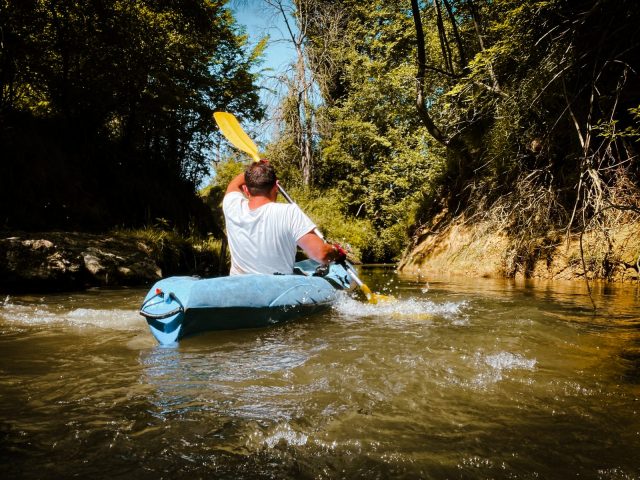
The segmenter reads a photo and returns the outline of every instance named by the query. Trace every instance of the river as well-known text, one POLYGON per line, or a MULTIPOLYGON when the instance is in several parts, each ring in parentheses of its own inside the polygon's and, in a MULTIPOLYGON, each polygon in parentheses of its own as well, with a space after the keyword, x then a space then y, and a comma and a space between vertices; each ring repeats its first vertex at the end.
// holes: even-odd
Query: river
POLYGON ((358 479, 592 478, 617 479, 640 478, 640 293, 637 286, 594 286, 593 298, 598 308, 595 314, 582 283, 545 283, 482 279, 438 278, 418 279, 398 276, 391 268, 362 268, 362 277, 375 290, 397 295, 398 302, 374 306, 345 295, 331 311, 286 324, 255 330, 208 333, 183 340, 177 348, 159 348, 137 311, 146 289, 97 289, 79 293, 0 297, 0 475, 4 478, 99 478, 358 479))

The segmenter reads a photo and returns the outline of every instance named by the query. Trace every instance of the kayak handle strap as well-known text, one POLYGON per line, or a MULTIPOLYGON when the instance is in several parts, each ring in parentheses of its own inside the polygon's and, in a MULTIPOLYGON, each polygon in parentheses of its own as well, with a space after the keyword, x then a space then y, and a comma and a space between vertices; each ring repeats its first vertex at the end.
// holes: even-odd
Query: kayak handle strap
MULTIPOLYGON (((160 291, 145 301, 143 303, 140 308, 139 314, 146 318, 151 319, 158 320, 170 317, 180 313, 184 312, 184 307, 182 304, 172 291, 168 295, 171 300, 175 301, 178 305, 176 308, 168 312, 156 314, 145 312, 144 310, 148 305, 150 301, 157 297, 164 298, 164 292, 160 291)), ((164 300, 162 300, 157 302, 150 305, 151 306, 156 305, 160 303, 164 303, 164 300)))

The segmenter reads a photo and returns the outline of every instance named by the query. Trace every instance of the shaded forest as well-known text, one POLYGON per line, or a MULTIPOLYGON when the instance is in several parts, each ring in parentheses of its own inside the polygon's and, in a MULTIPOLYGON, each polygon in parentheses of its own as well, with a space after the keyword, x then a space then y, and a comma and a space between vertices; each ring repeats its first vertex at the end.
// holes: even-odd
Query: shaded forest
MULTIPOLYGON (((640 217, 640 167, 638 161, 640 130, 640 3, 630 0, 455 0, 401 1, 255 0, 285 19, 297 57, 279 79, 287 93, 269 119, 277 126, 275 136, 264 149, 290 191, 330 237, 349 243, 364 261, 394 261, 442 223, 461 217, 467 222, 490 221, 512 239, 509 247, 516 263, 525 264, 568 236, 596 229, 607 244, 607 232, 616 224, 637 224, 640 217)), ((197 225, 205 232, 212 217, 195 193, 211 159, 216 140, 211 111, 228 110, 248 122, 263 118, 253 66, 259 65, 260 50, 251 51, 223 1, 65 2, 49 0, 7 1, 2 2, 2 45, 0 63, 1 223, 4 228, 101 228, 150 225, 160 217, 181 228, 197 225)), ((241 167, 231 151, 228 156, 215 157, 218 173, 211 194, 215 204, 227 179, 241 167)))
POLYGON ((58 229, 103 230, 116 226, 129 227, 166 223, 181 229, 207 227, 211 215, 196 194, 196 187, 208 170, 211 159, 210 150, 215 139, 211 113, 218 108, 232 111, 254 120, 263 115, 250 67, 254 60, 245 45, 246 39, 221 1, 112 1, 62 2, 54 0, 7 0, 0 2, 0 227, 11 229, 58 229))

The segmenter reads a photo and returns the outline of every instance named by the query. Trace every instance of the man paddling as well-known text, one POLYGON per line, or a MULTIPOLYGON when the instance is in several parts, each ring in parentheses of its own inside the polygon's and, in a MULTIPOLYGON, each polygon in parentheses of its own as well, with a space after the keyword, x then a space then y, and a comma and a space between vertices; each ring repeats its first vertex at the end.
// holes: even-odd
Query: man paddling
POLYGON ((236 176, 228 185, 223 202, 223 208, 231 257, 230 275, 253 273, 270 274, 278 273, 289 274, 293 273, 297 245, 312 259, 324 264, 345 261, 346 253, 341 247, 327 243, 314 232, 316 225, 294 204, 277 203, 278 186, 274 167, 267 161, 263 160, 249 165, 244 172, 236 176))

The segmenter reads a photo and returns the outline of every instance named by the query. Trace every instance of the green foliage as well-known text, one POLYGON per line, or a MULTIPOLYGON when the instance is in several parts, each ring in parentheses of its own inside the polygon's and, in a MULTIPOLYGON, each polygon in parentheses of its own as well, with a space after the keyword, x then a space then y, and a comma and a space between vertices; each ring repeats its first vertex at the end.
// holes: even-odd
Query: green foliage
POLYGON ((302 185, 302 174, 299 168, 299 163, 294 160, 300 156, 299 151, 295 145, 292 136, 286 136, 278 138, 278 140, 269 144, 265 150, 265 157, 273 164, 277 172, 279 179, 286 185, 302 185))
POLYGON ((628 111, 633 120, 625 128, 620 128, 620 119, 599 120, 593 129, 598 135, 609 140, 613 140, 625 138, 636 140, 640 139, 640 106, 635 108, 629 108, 628 111))
MULTIPOLYGON (((557 207, 570 209, 581 195, 574 190, 581 172, 575 158, 598 157, 603 150, 601 142, 584 144, 598 134, 611 140, 633 134, 634 128, 627 110, 638 103, 634 93, 639 77, 629 78, 627 68, 637 69, 638 34, 632 24, 640 15, 637 4, 630 2, 588 2, 573 5, 555 0, 527 2, 501 0, 489 3, 480 2, 486 35, 486 48, 478 50, 469 65, 468 71, 446 95, 459 129, 473 129, 480 142, 467 137, 465 141, 479 146, 475 157, 473 182, 479 195, 496 198, 514 191, 514 181, 542 168, 549 174, 538 177, 544 182, 537 186, 563 192, 557 207)), ((608 162, 624 164, 626 154, 608 162)), ((604 169, 599 174, 608 175, 604 169)))
POLYGON ((347 246, 351 256, 357 260, 366 262, 377 260, 378 248, 375 230, 367 218, 353 218, 344 211, 345 205, 339 191, 335 189, 324 191, 312 190, 307 188, 295 187, 287 188, 287 192, 307 215, 314 221, 327 240, 334 242, 338 242, 347 246))
POLYGON ((244 113, 245 118, 258 119, 262 114, 251 66, 259 60, 264 44, 248 53, 245 36, 239 31, 223 1, 174 2, 166 0, 158 1, 60 2, 52 0, 5 1, 0 4, 0 134, 3 162, 0 168, 0 220, 6 227, 102 229, 113 225, 141 225, 161 216, 184 228, 207 213, 195 196, 195 187, 208 170, 208 157, 217 135, 211 113, 218 109, 244 113))
POLYGON ((540 236, 569 226, 579 211, 584 224, 603 206, 604 197, 614 198, 613 187, 625 178, 637 197, 639 165, 636 153, 639 147, 637 93, 640 83, 640 35, 636 26, 640 18, 640 4, 631 0, 571 2, 540 0, 525 2, 518 0, 434 0, 419 2, 424 30, 425 49, 424 106, 443 138, 430 135, 416 109, 415 77, 417 70, 416 31, 408 2, 344 1, 338 6, 327 0, 298 1, 307 12, 313 12, 308 31, 307 53, 325 103, 318 113, 319 137, 314 183, 324 189, 339 189, 348 215, 368 218, 377 233, 373 257, 379 261, 396 257, 410 232, 431 221, 438 211, 497 216, 516 239, 540 236))
MULTIPOLYGON (((444 160, 438 148, 425 136, 425 130, 416 115, 414 91, 415 60, 413 20, 397 2, 352 2, 342 5, 343 33, 329 47, 328 56, 333 62, 316 72, 326 94, 336 93, 318 113, 321 137, 313 183, 323 189, 339 189, 347 215, 368 219, 377 234, 369 246, 368 259, 375 261, 389 261, 398 258, 408 241, 417 206, 431 186, 442 175, 444 160)), ((319 48, 326 48, 322 42, 312 37, 310 47, 313 56, 320 58, 319 48)), ((324 36, 323 24, 318 20, 316 36, 324 36)))
POLYGON ((256 45, 253 49, 248 59, 249 63, 261 63, 262 59, 264 55, 270 39, 271 38, 267 35, 259 40, 256 45))
POLYGON ((215 176, 212 182, 212 186, 218 187, 224 191, 229 183, 234 178, 246 168, 246 161, 243 163, 242 161, 235 158, 230 158, 225 161, 218 163, 215 167, 215 176))

